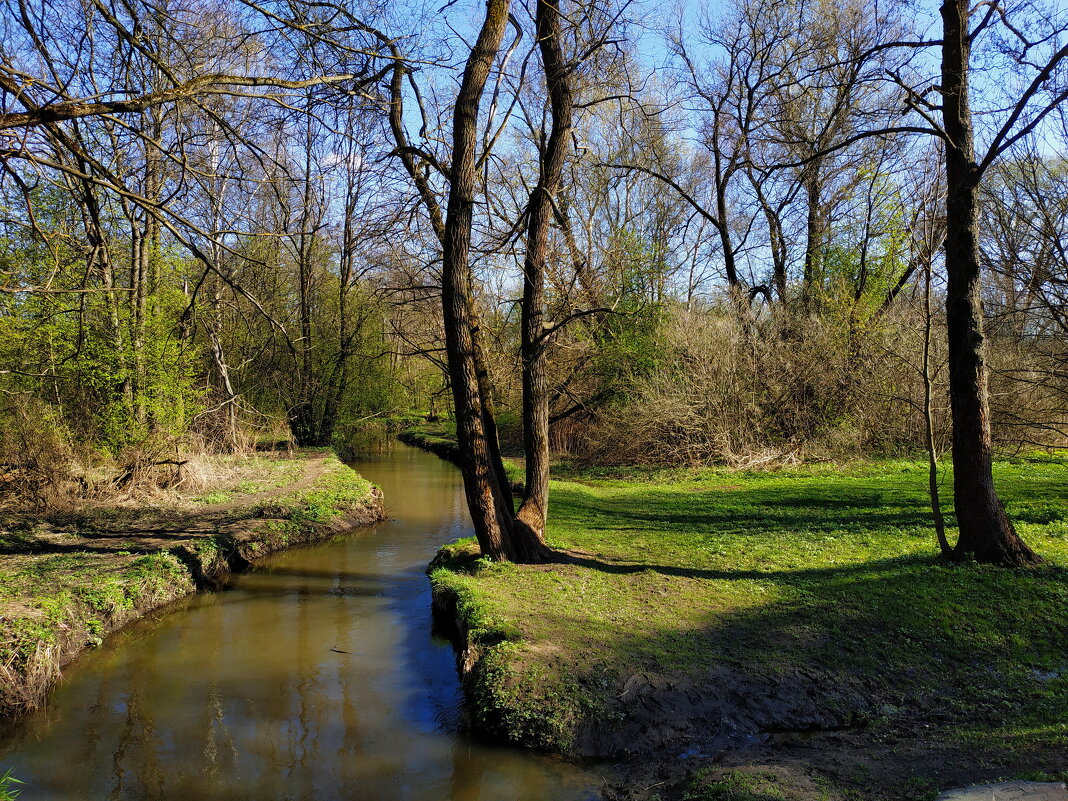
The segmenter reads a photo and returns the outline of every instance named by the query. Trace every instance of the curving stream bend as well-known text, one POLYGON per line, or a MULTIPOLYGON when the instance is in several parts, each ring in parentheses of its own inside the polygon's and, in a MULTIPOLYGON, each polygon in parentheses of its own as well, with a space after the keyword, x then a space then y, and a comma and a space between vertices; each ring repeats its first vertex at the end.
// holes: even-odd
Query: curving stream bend
POLYGON ((136 622, 72 664, 44 711, 31 716, 0 737, 0 772, 10 766, 21 780, 24 801, 91 799, 157 799, 338 801, 349 799, 424 801, 590 801, 598 798, 599 777, 580 767, 547 757, 475 743, 460 731, 461 697, 451 645, 431 633, 429 584, 422 570, 441 543, 470 534, 459 471, 436 457, 390 441, 373 446, 352 466, 383 489, 391 521, 329 543, 292 550, 268 559, 224 592, 196 595, 136 622))

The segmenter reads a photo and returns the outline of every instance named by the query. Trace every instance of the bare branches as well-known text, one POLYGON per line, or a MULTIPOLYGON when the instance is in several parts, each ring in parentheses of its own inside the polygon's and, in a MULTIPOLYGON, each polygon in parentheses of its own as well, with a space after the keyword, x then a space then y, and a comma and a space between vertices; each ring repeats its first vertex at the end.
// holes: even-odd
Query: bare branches
MULTIPOLYGON (((155 106, 206 95, 230 95, 277 100, 282 96, 271 92, 252 95, 233 92, 230 87, 261 87, 292 90, 354 82, 358 84, 355 74, 326 76, 295 81, 263 76, 216 75, 199 76, 175 87, 122 100, 94 101, 86 99, 70 100, 49 104, 38 104, 27 97, 33 84, 19 85, 0 75, 0 88, 31 108, 25 112, 12 112, 0 114, 0 130, 41 126, 51 123, 67 121, 86 117, 141 112, 155 106)), ((378 76, 374 76, 367 82, 374 82, 378 76)))

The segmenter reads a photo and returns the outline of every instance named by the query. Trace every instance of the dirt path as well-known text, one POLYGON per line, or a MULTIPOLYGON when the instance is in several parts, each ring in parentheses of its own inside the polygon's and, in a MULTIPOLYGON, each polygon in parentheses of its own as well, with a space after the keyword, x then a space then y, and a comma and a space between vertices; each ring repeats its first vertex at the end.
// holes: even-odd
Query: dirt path
POLYGON ((261 503, 266 500, 301 491, 311 488, 322 476, 328 455, 324 452, 310 452, 304 456, 303 464, 304 468, 302 476, 297 480, 285 485, 234 498, 228 501, 204 506, 203 511, 208 514, 221 513, 261 503))

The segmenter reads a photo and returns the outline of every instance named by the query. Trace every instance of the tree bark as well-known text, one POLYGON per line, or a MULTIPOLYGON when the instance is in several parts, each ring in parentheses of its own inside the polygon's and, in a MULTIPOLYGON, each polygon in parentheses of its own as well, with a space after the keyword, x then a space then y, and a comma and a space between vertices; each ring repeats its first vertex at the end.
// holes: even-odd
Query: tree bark
POLYGON ((524 266, 524 288, 521 315, 521 343, 525 468, 525 495, 516 516, 542 542, 548 507, 549 475, 549 423, 544 320, 544 282, 550 224, 554 216, 553 203, 562 183, 562 174, 572 130, 573 101, 568 68, 564 58, 558 0, 538 0, 535 16, 536 27, 551 107, 552 127, 541 161, 541 173, 528 205, 528 227, 524 266))
POLYGON ((971 45, 968 28, 969 10, 968 0, 945 0, 941 7, 944 30, 942 53, 942 85, 944 125, 948 139, 946 146, 947 206, 946 263, 948 282, 946 303, 949 356, 950 396, 953 428, 954 502, 960 534, 953 557, 1012 566, 1034 565, 1040 561, 1016 533, 995 490, 992 474, 992 445, 985 360, 978 243, 978 217, 977 194, 980 172, 974 160, 974 141, 968 89, 968 69, 971 45))
POLYGON ((447 357, 453 392, 461 466, 469 509, 482 553, 493 560, 540 561, 546 549, 527 527, 515 525, 514 513, 507 503, 486 433, 475 348, 472 309, 472 278, 469 261, 476 175, 475 164, 479 103, 508 22, 510 0, 488 0, 484 22, 468 59, 454 108, 453 129, 453 155, 450 170, 450 188, 443 241, 442 296, 447 357))

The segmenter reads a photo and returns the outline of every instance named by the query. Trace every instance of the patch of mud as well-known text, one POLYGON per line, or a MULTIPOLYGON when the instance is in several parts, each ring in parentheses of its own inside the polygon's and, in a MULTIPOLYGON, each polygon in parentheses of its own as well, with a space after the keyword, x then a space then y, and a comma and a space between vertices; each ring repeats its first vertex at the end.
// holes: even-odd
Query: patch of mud
POLYGON ((875 710, 862 687, 835 682, 815 672, 801 671, 782 676, 742 674, 720 667, 701 679, 643 673, 633 674, 625 683, 610 717, 618 723, 590 725, 578 735, 577 751, 587 757, 617 757, 630 754, 674 752, 680 759, 716 755, 728 749, 753 746, 767 741, 772 734, 786 732, 841 731, 856 728, 875 710))
POLYGON ((1068 792, 1064 783, 1058 782, 1040 782, 1016 781, 984 784, 950 790, 939 794, 935 801, 1068 801, 1068 792))

